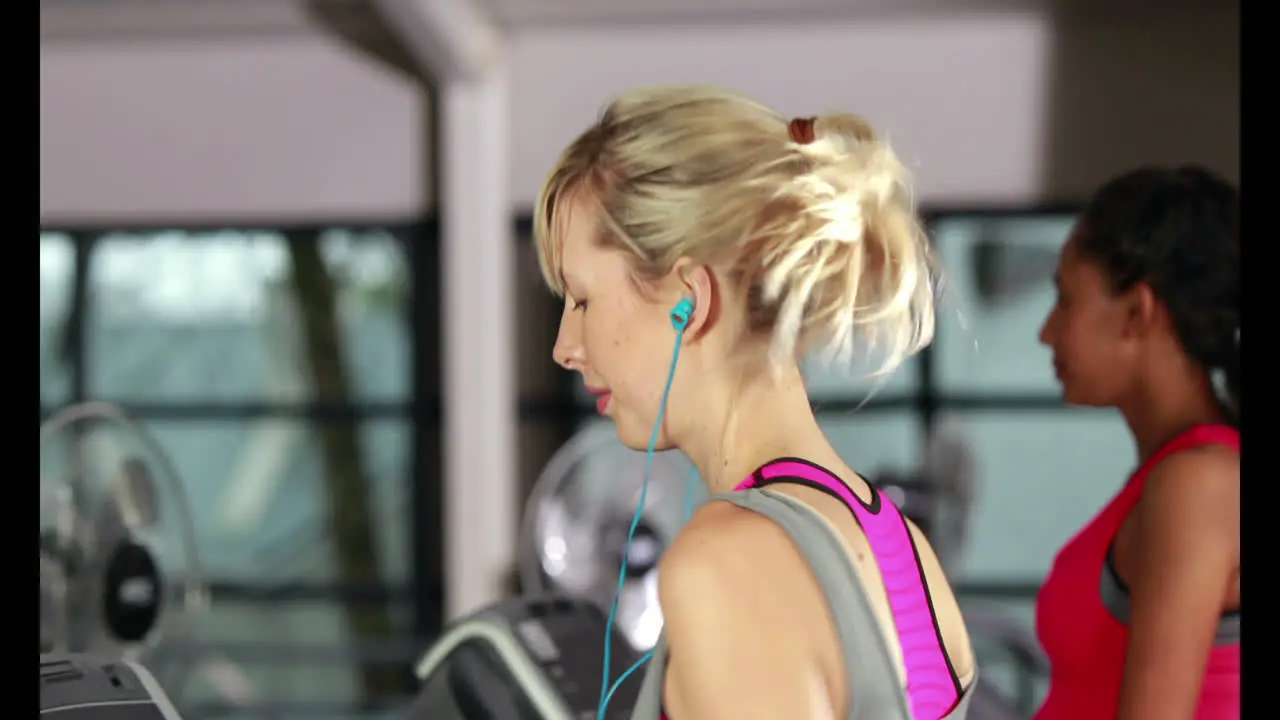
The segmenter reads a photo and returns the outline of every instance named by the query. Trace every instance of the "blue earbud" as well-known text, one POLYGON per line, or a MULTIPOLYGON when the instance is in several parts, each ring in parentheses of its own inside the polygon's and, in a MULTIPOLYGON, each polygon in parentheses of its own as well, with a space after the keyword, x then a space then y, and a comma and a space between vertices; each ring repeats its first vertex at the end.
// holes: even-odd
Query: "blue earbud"
POLYGON ((694 310, 694 303, 691 297, 686 296, 680 300, 670 313, 670 318, 674 329, 678 332, 683 332, 691 318, 694 310))
MULTIPOLYGON (((631 544, 645 507, 649 477, 656 445, 661 429, 668 399, 683 340, 683 332, 691 319, 695 306, 692 298, 687 296, 679 301, 670 313, 671 324, 677 333, 673 355, 645 460, 643 483, 638 505, 629 529, 614 599, 609 613, 605 641, 601 695, 597 713, 597 720, 604 720, 608 703, 620 685, 635 671, 652 657, 653 651, 648 652, 629 668, 610 686, 611 639, 620 597, 625 581, 631 544)), ((688 492, 686 499, 686 521, 692 510, 692 493, 688 492)))

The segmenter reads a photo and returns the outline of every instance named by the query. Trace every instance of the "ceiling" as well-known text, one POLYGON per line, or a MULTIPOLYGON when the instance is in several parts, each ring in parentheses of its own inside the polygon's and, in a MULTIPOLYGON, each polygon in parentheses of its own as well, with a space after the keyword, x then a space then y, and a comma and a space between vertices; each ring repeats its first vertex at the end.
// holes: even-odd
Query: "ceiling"
MULTIPOLYGON (((1052 10, 1056 12, 1116 12, 1153 9, 1167 10, 1180 5, 1207 7, 1238 4, 1238 0, 475 0, 488 8, 500 23, 509 27, 603 25, 787 22, 894 14, 947 14, 991 10, 1052 10)), ((358 18, 369 15, 367 0, 40 0, 43 41, 139 35, 166 35, 285 32, 308 28, 317 12, 330 17, 348 15, 358 18)))
MULTIPOLYGON (((958 0, 478 0, 486 5, 503 21, 517 26, 526 25, 639 22, 661 22, 680 23, 704 21, 736 21, 802 19, 818 16, 833 16, 881 10, 930 7, 941 9, 948 5, 954 8, 961 6, 958 0)), ((1020 5, 1034 4, 1040 0, 995 0, 1003 4, 1020 5)))
POLYGON ((909 13, 968 13, 987 10, 1052 10, 1059 13, 1123 12, 1128 11, 1166 10, 1179 6, 1218 7, 1231 4, 1238 4, 1238 0, 476 0, 489 8, 504 22, 518 26, 555 24, 664 23, 681 24, 704 21, 711 22, 793 21, 826 18, 909 13))

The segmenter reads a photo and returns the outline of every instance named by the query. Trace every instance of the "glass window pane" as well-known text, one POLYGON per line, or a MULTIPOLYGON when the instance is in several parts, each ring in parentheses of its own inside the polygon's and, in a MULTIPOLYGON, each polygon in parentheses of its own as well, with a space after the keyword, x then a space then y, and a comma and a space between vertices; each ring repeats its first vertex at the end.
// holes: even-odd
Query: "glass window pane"
POLYGON ((410 562, 409 554, 411 426, 407 420, 368 420, 360 422, 309 422, 292 419, 269 419, 243 422, 171 421, 144 422, 175 465, 193 510, 199 552, 207 576, 214 580, 256 584, 338 580, 341 576, 329 497, 340 497, 344 520, 356 528, 349 547, 360 547, 363 527, 371 531, 376 565, 352 568, 366 580, 379 577, 390 582, 407 582, 410 562), (366 501, 367 513, 359 511, 366 501))
POLYGON ((915 392, 918 385, 919 370, 917 357, 909 358, 890 375, 876 375, 878 359, 873 356, 860 356, 849 364, 825 363, 818 359, 812 359, 804 362, 803 369, 811 398, 816 402, 833 399, 861 399, 870 393, 876 398, 915 392))
POLYGON ((1113 411, 1049 410, 1036 412, 982 413, 948 413, 940 420, 967 440, 973 452, 976 477, 975 501, 969 518, 968 537, 955 578, 970 581, 1041 581, 1059 549, 1117 493, 1135 464, 1135 447, 1121 418, 1113 411))
POLYGON ((871 481, 886 472, 899 472, 916 469, 921 451, 922 427, 918 415, 910 410, 889 410, 877 411, 864 410, 854 413, 818 414, 819 424, 845 463, 871 481))
POLYGON ((412 356, 407 309, 408 266, 398 240, 386 232, 323 232, 318 245, 292 251, 281 234, 272 232, 169 232, 106 234, 95 246, 89 273, 90 310, 88 316, 89 390, 96 397, 133 402, 248 402, 301 403, 320 398, 393 402, 408 399, 412 356), (341 356, 313 371, 309 346, 324 345, 329 332, 336 332, 341 356), (318 249, 318 264, 308 251, 318 249))
MULTIPOLYGON (((353 633, 348 608, 337 600, 268 602, 215 595, 209 611, 193 624, 194 641, 202 645, 205 657, 215 657, 238 668, 258 701, 298 706, 298 711, 270 717, 325 718, 364 717, 338 711, 372 699, 412 695, 411 670, 422 650, 422 642, 414 640, 411 613, 405 602, 361 603, 350 606, 350 610, 363 613, 383 612, 388 622, 385 631, 370 636, 353 633)), ((197 672, 171 690, 176 703, 193 716, 222 717, 227 699, 208 673, 197 672)), ((152 667, 163 680, 166 667, 152 667)))
POLYGON ((935 243, 946 272, 944 300, 940 307, 938 336, 934 346, 939 390, 944 393, 1002 392, 1058 394, 1049 353, 1038 341, 1039 330, 1054 301, 1052 279, 1059 249, 1065 241, 1074 220, 1073 215, 1030 217, 961 217, 940 219, 933 227, 935 243))
POLYGON ((42 232, 40 238, 40 404, 45 407, 55 407, 70 402, 72 365, 75 360, 65 355, 71 348, 65 347, 70 339, 66 327, 72 307, 74 274, 74 248, 72 238, 62 233, 42 232))

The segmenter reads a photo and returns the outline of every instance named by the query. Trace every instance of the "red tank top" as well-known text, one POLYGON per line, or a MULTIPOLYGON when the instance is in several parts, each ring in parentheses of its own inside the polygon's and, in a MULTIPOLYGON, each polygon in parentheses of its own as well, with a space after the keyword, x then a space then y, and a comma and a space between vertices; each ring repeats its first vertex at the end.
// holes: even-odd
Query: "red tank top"
MULTIPOLYGON (((1195 447, 1218 443, 1239 450, 1239 432, 1226 425, 1202 425, 1191 428, 1163 446, 1134 472, 1125 486, 1098 515, 1061 549, 1037 598, 1037 632, 1051 665, 1049 694, 1034 720, 1105 720, 1116 717, 1129 637, 1128 626, 1113 616, 1103 604, 1100 587, 1107 555, 1120 526, 1139 500, 1150 472, 1170 454, 1195 447)), ((1214 645, 1206 670, 1196 720, 1234 720, 1239 718, 1239 694, 1240 644, 1214 645)))

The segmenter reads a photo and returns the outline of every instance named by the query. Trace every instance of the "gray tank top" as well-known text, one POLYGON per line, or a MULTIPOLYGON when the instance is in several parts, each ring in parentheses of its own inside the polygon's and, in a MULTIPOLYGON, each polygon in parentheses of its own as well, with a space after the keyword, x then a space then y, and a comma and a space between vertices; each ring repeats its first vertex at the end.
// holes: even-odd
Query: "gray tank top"
MULTIPOLYGON (((783 528, 811 568, 831 609, 843 653, 850 706, 843 720, 913 720, 908 700, 895 668, 896 662, 886 642, 863 583, 840 538, 816 511, 791 497, 764 489, 749 489, 728 494, 714 495, 711 500, 723 500, 765 516, 783 528)), ((631 720, 660 720, 667 650, 664 634, 659 640, 646 670, 637 701, 631 715, 631 720)), ((943 720, 965 720, 977 682, 976 672, 956 706, 943 720)))

